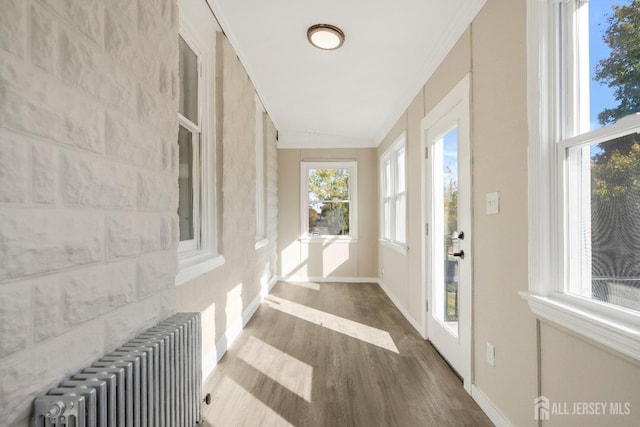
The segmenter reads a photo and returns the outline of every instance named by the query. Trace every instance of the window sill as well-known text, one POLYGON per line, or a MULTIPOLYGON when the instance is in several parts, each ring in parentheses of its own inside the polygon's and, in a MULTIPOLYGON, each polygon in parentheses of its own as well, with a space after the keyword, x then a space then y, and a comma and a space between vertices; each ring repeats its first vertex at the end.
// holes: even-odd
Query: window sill
POLYGON ((354 243, 358 241, 358 237, 346 236, 305 236, 298 239, 302 243, 319 243, 323 244, 330 243, 354 243))
POLYGON ((265 238, 255 242, 255 250, 258 250, 265 247, 269 244, 269 240, 266 238, 265 238))
POLYGON ((182 257, 179 256, 179 266, 175 281, 175 287, 179 286, 192 280, 225 264, 225 259, 223 255, 216 255, 208 253, 182 257))
POLYGON ((406 255, 408 251, 408 247, 401 244, 391 242, 391 241, 383 239, 378 240, 381 245, 386 247, 390 249, 403 255, 406 255))
POLYGON ((539 318, 558 325, 640 361, 640 328, 636 322, 613 318, 602 313, 598 313, 563 299, 535 295, 527 292, 518 293, 527 301, 532 312, 539 318))

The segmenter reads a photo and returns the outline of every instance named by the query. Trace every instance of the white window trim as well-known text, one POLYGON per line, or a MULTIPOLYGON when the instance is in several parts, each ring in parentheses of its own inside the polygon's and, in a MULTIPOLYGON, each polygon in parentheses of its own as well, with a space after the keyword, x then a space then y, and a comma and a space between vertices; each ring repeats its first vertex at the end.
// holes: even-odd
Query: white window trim
POLYGON ((266 236, 266 201, 265 154, 264 114, 265 110, 259 98, 256 93, 255 100, 256 111, 255 138, 256 172, 256 241, 255 246, 256 250, 266 246, 268 243, 266 236))
MULTIPOLYGON (((562 239, 552 237, 564 235, 563 213, 564 181, 564 157, 559 155, 561 148, 555 142, 561 138, 560 130, 569 126, 583 127, 577 123, 574 111, 564 117, 556 107, 557 101, 561 99, 568 100, 568 94, 561 91, 561 84, 554 71, 559 69, 559 55, 554 44, 555 37, 554 29, 558 27, 558 16, 553 10, 559 3, 551 1, 527 0, 528 30, 528 91, 529 149, 528 157, 529 201, 529 292, 519 292, 528 302, 533 313, 541 319, 556 324, 635 359, 640 361, 640 314, 631 310, 564 293, 564 252, 562 239)), ((592 132, 573 141, 579 143, 606 133, 621 131, 626 127, 640 125, 640 118, 636 116, 620 122, 606 129, 592 132)), ((566 140, 561 146, 571 145, 571 140, 566 140)))
MULTIPOLYGON (((191 121, 179 113, 178 121, 179 125, 191 132, 192 138, 191 144, 192 148, 192 190, 194 195, 193 199, 192 214, 193 232, 194 238, 189 240, 180 241, 178 247, 178 253, 185 253, 196 250, 200 247, 201 241, 201 212, 202 192, 200 191, 201 181, 201 161, 200 156, 202 144, 202 128, 191 121)), ((201 83, 200 72, 200 56, 198 62, 198 87, 201 83)), ((200 116, 197 121, 200 123, 200 116)))
POLYGON ((381 245, 405 256, 408 252, 408 248, 406 245, 402 245, 394 243, 388 240, 381 238, 377 239, 381 245))
POLYGON ((407 170, 406 163, 407 159, 406 150, 406 132, 403 132, 394 142, 393 144, 384 151, 380 158, 379 168, 381 176, 379 194, 380 192, 380 217, 382 220, 380 223, 380 234, 379 241, 388 247, 396 249, 401 253, 406 253, 407 249, 407 208, 407 170), (397 201, 401 195, 404 195, 405 210, 405 218, 403 218, 405 229, 405 239, 402 241, 397 239, 397 230, 396 205, 397 201), (390 218, 386 219, 384 208, 385 197, 384 192, 386 186, 384 169, 386 161, 390 161, 390 169, 391 181, 390 185, 391 191, 390 202, 390 218), (404 149, 405 154, 405 175, 404 180, 405 184, 405 188, 403 192, 398 192, 398 172, 397 161, 398 153, 404 149), (384 233, 385 221, 389 220, 390 232, 390 238, 385 238, 384 233))
POLYGON ((201 133, 200 148, 200 163, 199 167, 200 183, 199 187, 200 197, 200 236, 197 247, 179 248, 178 255, 178 271, 174 285, 179 286, 194 279, 199 276, 221 266, 225 263, 225 257, 217 253, 216 168, 215 131, 214 113, 215 109, 215 59, 216 45, 209 42, 199 32, 189 19, 188 15, 198 14, 183 2, 179 2, 179 6, 185 6, 180 11, 179 34, 200 58, 198 94, 200 104, 198 114, 201 133))
POLYGON ((301 192, 301 218, 301 235, 299 240, 304 243, 310 243, 314 242, 325 243, 350 243, 358 240, 357 213, 357 161, 302 161, 300 169, 301 173, 301 180, 300 184, 301 192), (309 169, 349 169, 349 236, 319 235, 310 235, 308 228, 308 206, 309 202, 308 193, 308 177, 309 169))

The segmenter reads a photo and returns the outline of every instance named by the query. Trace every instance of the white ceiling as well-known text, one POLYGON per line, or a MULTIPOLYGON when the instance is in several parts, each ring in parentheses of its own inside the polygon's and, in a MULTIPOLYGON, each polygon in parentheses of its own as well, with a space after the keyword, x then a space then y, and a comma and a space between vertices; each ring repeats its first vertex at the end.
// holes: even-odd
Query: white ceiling
POLYGON ((303 147, 324 148, 377 146, 471 22, 486 0, 212 0, 208 0, 223 29, 247 70, 266 109, 279 132, 278 146, 282 148, 303 147), (334 24, 344 31, 347 40, 339 50, 323 51, 310 46, 306 36, 307 27, 318 23, 334 24))

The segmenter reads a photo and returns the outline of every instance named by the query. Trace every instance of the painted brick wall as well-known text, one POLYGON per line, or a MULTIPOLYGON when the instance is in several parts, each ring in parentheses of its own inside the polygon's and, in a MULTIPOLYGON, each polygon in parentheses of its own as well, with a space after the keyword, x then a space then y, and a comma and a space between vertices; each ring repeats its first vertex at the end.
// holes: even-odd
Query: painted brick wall
POLYGON ((63 378, 174 311, 177 231, 177 8, 174 0, 0 0, 0 425, 27 425, 32 399, 63 378))

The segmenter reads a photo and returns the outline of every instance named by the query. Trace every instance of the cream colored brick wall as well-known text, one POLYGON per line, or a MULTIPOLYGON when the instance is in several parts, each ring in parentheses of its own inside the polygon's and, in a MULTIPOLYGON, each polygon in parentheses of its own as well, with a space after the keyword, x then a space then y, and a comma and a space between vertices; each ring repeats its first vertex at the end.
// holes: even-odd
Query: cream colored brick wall
POLYGON ((86 365, 175 310, 177 172, 175 150, 177 135, 177 8, 174 0, 0 0, 0 425, 26 426, 33 398, 58 383, 60 379, 86 365))

